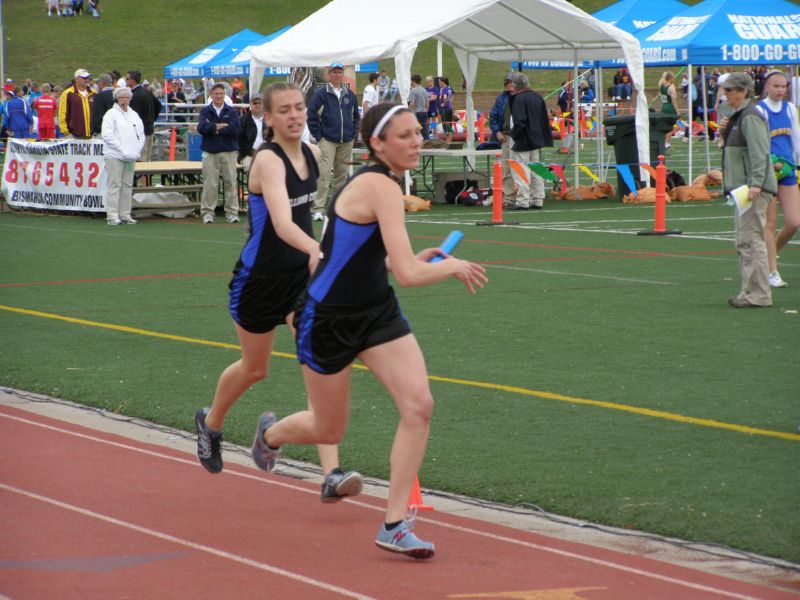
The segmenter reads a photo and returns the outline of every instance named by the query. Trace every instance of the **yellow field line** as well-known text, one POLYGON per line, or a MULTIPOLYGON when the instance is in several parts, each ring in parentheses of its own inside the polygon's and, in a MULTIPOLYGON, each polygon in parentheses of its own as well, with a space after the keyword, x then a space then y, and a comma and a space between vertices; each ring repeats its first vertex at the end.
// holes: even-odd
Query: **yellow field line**
MULTIPOLYGON (((429 375, 430 381, 452 384, 528 396, 574 404, 591 406, 626 412, 649 417, 702 426, 733 431, 746 434, 772 437, 794 441, 800 441, 800 434, 769 430, 717 421, 712 419, 697 418, 668 412, 603 401, 567 396, 559 394, 500 384, 429 375)), ((197 338, 161 333, 127 326, 93 321, 33 310, 0 305, 0 310, 26 315, 62 321, 70 323, 176 341, 228 349, 240 350, 240 345, 197 338)), ((284 358, 297 359, 295 354, 274 351, 272 355, 284 358)), ((367 370, 365 366, 355 363, 354 368, 367 370)))

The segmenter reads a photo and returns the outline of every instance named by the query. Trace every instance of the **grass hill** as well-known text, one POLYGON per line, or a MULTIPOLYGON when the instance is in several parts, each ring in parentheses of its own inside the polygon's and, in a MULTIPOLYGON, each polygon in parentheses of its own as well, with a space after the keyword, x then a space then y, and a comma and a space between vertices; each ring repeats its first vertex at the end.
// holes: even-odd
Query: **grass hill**
MULTIPOLYGON (((326 4, 328 0, 264 0, 258 3, 243 3, 238 0, 216 0, 212 3, 193 0, 115 0, 100 3, 102 18, 96 19, 86 16, 68 18, 48 17, 44 0, 6 0, 0 7, 3 13, 5 60, 5 76, 22 83, 27 77, 38 82, 68 83, 77 68, 87 68, 93 75, 112 70, 139 69, 148 80, 163 80, 163 67, 246 27, 266 34, 288 25, 293 25, 326 4)), ((507 64, 481 61, 476 90, 496 91, 507 64)), ((436 42, 428 40, 419 45, 412 69, 422 74, 434 74, 436 65, 436 42)), ((533 74, 536 89, 554 90, 567 73, 563 71, 540 71, 533 74)), ((444 71, 457 86, 461 79, 453 51, 444 47, 444 71)), ((613 0, 575 0, 575 4, 590 13, 611 4, 613 0)), ((376 4, 376 27, 386 15, 379 10, 380 0, 376 4)), ((384 61, 383 66, 392 74, 393 61, 384 61)), ((651 78, 657 78, 660 73, 648 73, 648 86, 651 78)), ((409 19, 425 16, 408 15, 409 19)))

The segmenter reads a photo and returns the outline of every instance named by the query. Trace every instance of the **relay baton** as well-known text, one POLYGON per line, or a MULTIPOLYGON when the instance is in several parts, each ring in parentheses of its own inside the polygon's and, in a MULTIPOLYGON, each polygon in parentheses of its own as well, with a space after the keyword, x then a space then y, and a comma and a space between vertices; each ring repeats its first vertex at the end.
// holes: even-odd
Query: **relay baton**
MULTIPOLYGON (((453 230, 445 239, 440 246, 440 249, 448 255, 452 253, 452 252, 463 238, 463 232, 459 230, 453 230)), ((428 262, 435 263, 445 259, 440 255, 436 255, 428 262)))

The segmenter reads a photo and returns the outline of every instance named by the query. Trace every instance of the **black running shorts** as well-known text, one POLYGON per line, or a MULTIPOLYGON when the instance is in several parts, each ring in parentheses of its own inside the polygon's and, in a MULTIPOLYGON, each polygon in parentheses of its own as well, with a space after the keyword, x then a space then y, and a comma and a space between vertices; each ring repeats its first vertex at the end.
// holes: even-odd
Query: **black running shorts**
POLYGON ((304 297, 295 311, 294 324, 297 330, 297 351, 299 361, 321 374, 335 374, 351 364, 362 351, 399 338, 411 333, 411 329, 401 310, 393 291, 390 287, 388 294, 381 300, 371 305, 344 309, 340 307, 332 308, 320 306, 311 298, 304 297))
POLYGON ((230 313, 235 322, 248 332, 255 333, 266 333, 285 322, 286 318, 293 310, 309 279, 308 267, 289 270, 272 272, 265 275, 254 276, 242 271, 235 273, 229 285, 230 313))

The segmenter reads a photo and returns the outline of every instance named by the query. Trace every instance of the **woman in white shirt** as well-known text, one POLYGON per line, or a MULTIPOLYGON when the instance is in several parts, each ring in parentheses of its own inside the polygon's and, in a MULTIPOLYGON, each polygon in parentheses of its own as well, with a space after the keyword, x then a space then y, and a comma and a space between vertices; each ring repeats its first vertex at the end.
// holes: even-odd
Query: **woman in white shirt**
POLYGON ((115 105, 104 115, 101 130, 105 163, 106 182, 106 204, 107 221, 109 225, 132 224, 137 222, 131 217, 132 201, 132 192, 135 164, 141 153, 145 142, 144 126, 138 114, 129 106, 132 95, 130 88, 117 88, 114 92, 115 105))

